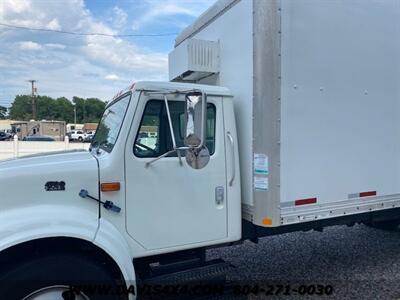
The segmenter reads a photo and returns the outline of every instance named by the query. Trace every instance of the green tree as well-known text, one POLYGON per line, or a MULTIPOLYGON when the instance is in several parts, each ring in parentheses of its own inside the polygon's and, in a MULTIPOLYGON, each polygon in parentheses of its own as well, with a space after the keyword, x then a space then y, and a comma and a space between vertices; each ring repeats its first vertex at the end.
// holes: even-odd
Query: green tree
POLYGON ((10 118, 16 120, 28 120, 32 119, 32 114, 31 97, 28 95, 17 95, 11 107, 10 112, 10 118))
MULTIPOLYGON (((76 107, 77 123, 98 122, 105 108, 106 103, 96 98, 92 98, 86 99, 77 97, 73 97, 72 102, 65 97, 61 97, 56 99, 46 96, 36 96, 37 120, 44 120, 42 119, 51 120, 64 121, 67 123, 74 123, 74 104, 76 107)), ((24 120, 26 121, 32 119, 32 110, 31 95, 17 95, 10 109, 10 117, 15 120, 24 120)))
POLYGON ((54 100, 54 119, 57 120, 63 120, 67 123, 73 123, 74 121, 74 109, 73 105, 71 101, 64 97, 61 97, 54 100))
POLYGON ((91 98, 85 99, 77 97, 73 97, 72 102, 76 105, 77 123, 98 123, 101 117, 106 105, 106 103, 96 98, 91 98))
POLYGON ((86 114, 86 122, 93 123, 98 123, 104 111, 106 105, 105 102, 101 101, 100 99, 94 98, 89 98, 85 100, 86 114))
POLYGON ((77 123, 84 123, 86 116, 85 99, 83 98, 78 97, 74 96, 72 99, 72 101, 76 108, 76 111, 77 123))
POLYGON ((55 118, 55 101, 53 98, 46 96, 37 96, 35 100, 36 104, 37 118, 39 120, 62 120, 60 119, 55 118))

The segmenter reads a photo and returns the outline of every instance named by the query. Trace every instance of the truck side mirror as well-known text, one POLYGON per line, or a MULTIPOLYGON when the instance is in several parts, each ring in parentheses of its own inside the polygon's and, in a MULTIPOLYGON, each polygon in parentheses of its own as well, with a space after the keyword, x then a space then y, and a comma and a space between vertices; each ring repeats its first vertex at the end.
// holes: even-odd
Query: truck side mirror
POLYGON ((207 114, 206 116, 207 103, 206 94, 199 91, 194 91, 186 94, 185 111, 185 135, 184 142, 188 149, 186 153, 186 161, 193 169, 200 169, 205 167, 208 163, 210 159, 210 154, 205 144, 206 142, 206 128, 207 114))
POLYGON ((205 143, 205 137, 206 115, 206 95, 198 91, 192 91, 194 92, 187 93, 185 99, 185 135, 184 142, 187 147, 200 149, 205 143))

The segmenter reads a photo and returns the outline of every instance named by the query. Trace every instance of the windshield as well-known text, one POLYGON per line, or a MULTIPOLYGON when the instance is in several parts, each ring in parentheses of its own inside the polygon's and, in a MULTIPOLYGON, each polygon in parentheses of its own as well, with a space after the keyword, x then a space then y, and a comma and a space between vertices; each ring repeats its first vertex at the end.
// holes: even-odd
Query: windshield
POLYGON ((131 97, 131 93, 118 100, 110 106, 106 108, 100 122, 92 143, 92 147, 97 147, 102 149, 108 152, 112 151, 115 144, 116 144, 121 127, 124 119, 129 102, 131 97))

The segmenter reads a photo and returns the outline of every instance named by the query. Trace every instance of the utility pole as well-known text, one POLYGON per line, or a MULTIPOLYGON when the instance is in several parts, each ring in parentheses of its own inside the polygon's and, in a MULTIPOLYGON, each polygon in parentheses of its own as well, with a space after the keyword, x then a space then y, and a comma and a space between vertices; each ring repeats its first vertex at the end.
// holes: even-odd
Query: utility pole
POLYGON ((36 120, 36 110, 35 95, 36 91, 37 93, 37 88, 35 86, 36 80, 29 80, 27 81, 31 83, 32 92, 31 96, 32 106, 32 119, 35 120, 36 120))
POLYGON ((76 128, 77 119, 76 112, 76 103, 74 106, 74 120, 75 130, 76 128))

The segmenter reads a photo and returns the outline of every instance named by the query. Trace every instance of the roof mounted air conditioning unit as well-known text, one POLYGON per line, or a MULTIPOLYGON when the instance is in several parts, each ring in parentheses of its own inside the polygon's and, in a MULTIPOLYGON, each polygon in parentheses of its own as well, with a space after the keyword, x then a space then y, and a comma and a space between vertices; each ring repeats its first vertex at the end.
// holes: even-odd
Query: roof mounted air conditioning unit
POLYGON ((193 39, 187 39, 173 50, 169 55, 169 77, 170 81, 196 81, 208 76, 219 72, 219 44, 218 42, 193 39))

